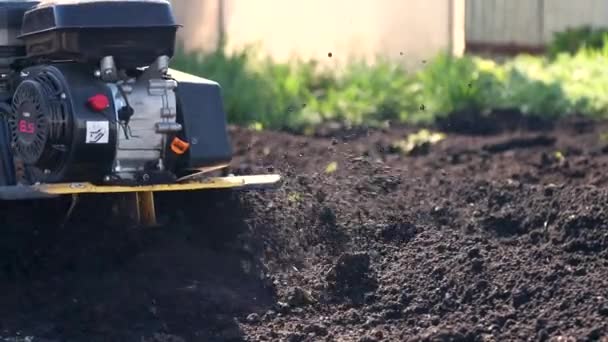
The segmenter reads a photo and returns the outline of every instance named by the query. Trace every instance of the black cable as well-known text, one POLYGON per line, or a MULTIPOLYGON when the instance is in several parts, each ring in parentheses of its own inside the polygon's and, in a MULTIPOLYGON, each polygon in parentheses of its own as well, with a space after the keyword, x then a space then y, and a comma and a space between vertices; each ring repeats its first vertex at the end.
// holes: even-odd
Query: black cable
POLYGON ((120 124, 123 129, 125 135, 125 139, 129 140, 130 137, 139 138, 132 134, 131 128, 129 125, 130 119, 134 113, 133 109, 130 105, 127 95, 123 88, 118 84, 117 88, 125 102, 125 107, 118 110, 119 121, 120 119, 122 124, 120 124), (122 117, 125 109, 127 112, 127 117, 122 117))
POLYGON ((127 96, 122 87, 118 86, 116 87, 124 100, 126 105, 121 109, 118 110, 118 118, 114 120, 113 112, 108 113, 108 110, 105 110, 102 112, 107 119, 113 124, 118 124, 122 130, 124 134, 126 140, 130 140, 130 137, 138 138, 138 136, 134 136, 131 131, 131 127, 129 125, 129 119, 133 114, 133 110, 129 103, 127 96), (129 112, 131 113, 126 120, 121 120, 121 115, 120 111, 125 108, 128 108, 129 112))

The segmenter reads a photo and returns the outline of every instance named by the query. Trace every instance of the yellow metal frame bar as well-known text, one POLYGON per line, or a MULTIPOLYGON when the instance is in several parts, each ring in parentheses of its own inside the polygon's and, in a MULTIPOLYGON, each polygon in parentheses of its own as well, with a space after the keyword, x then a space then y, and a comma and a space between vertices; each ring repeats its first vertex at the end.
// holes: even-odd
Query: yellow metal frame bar
POLYGON ((229 189, 270 187, 280 182, 281 178, 279 175, 253 175, 251 176, 241 176, 213 177, 201 180, 194 180, 184 183, 135 186, 114 186, 96 185, 89 183, 69 183, 47 184, 34 185, 27 187, 34 191, 50 195, 58 195, 108 193, 131 193, 181 191, 191 191, 213 189, 229 189))
POLYGON ((213 177, 172 184, 166 184, 135 186, 115 186, 95 185, 91 183, 72 183, 42 184, 27 186, 8 186, 0 187, 0 200, 17 200, 53 198, 59 196, 71 195, 74 201, 70 209, 72 211, 77 199, 80 194, 120 194, 118 203, 122 211, 126 212, 136 224, 144 226, 156 226, 156 210, 154 200, 154 192, 184 191, 195 191, 217 189, 235 189, 239 190, 271 188, 277 185, 282 178, 278 175, 270 175, 233 176, 223 177, 213 177))

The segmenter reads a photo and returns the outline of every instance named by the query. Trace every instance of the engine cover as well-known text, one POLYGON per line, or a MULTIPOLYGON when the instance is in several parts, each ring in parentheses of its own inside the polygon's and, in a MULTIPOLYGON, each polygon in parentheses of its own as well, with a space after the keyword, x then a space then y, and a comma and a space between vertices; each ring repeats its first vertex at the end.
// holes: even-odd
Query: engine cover
POLYGON ((86 106, 87 100, 92 94, 101 94, 109 97, 112 93, 104 83, 90 76, 93 72, 85 66, 72 63, 44 66, 35 66, 21 71, 21 80, 15 90, 12 102, 12 111, 8 121, 10 126, 13 150, 18 159, 25 164, 27 176, 31 182, 56 182, 68 179, 76 181, 99 180, 109 173, 114 159, 117 131, 114 125, 107 125, 105 130, 98 132, 97 140, 91 138, 91 128, 113 119, 107 114, 96 112, 86 106))
POLYGON ((88 64, 95 64, 106 56, 112 56, 120 68, 144 67, 152 64, 158 56, 173 56, 178 26, 169 0, 140 0, 114 1, 80 0, 76 1, 46 0, 24 13, 20 38, 25 44, 27 56, 35 59, 42 58, 56 60, 70 60, 88 64))
POLYGON ((11 133, 11 143, 14 154, 26 170, 22 182, 29 183, 84 182, 131 185, 175 182, 178 178, 226 167, 232 158, 226 127, 226 119, 222 105, 220 88, 217 83, 168 69, 166 56, 161 56, 151 67, 116 78, 103 72, 105 63, 99 70, 76 62, 57 63, 32 67, 22 70, 12 97, 12 109, 8 120, 11 133), (175 148, 176 140, 181 147, 175 148))

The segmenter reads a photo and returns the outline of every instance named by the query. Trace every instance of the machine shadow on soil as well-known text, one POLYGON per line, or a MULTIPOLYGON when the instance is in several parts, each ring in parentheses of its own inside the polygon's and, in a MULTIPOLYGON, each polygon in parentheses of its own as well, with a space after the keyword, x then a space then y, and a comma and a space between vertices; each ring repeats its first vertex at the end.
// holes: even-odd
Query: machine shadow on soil
POLYGON ((157 227, 128 227, 105 220, 112 204, 103 196, 86 198, 67 224, 61 226, 48 220, 51 210, 31 215, 31 202, 12 206, 11 218, 19 211, 21 220, 5 221, 0 251, 2 271, 0 306, 1 328, 5 333, 53 339, 60 335, 62 339, 93 341, 102 336, 119 336, 128 340, 138 340, 145 335, 149 341, 172 341, 171 332, 179 331, 178 335, 191 340, 240 340, 243 333, 234 319, 245 313, 270 310, 276 302, 276 292, 263 263, 258 240, 250 233, 246 220, 248 209, 237 194, 211 191, 206 193, 164 194, 158 198, 158 205, 164 205, 171 217, 160 217, 162 224, 157 227), (181 197, 178 203, 175 196, 181 197))

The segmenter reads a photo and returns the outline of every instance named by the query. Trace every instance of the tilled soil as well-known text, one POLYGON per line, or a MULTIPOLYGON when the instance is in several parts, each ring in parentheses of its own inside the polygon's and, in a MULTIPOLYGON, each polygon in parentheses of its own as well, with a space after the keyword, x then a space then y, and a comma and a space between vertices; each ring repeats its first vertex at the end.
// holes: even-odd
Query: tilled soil
POLYGON ((281 188, 267 192, 164 195, 158 202, 167 225, 152 229, 131 228, 105 222, 110 215, 95 197, 82 204, 77 215, 65 227, 52 220, 56 217, 31 204, 4 204, 0 216, 5 236, 1 242, 0 337, 13 341, 475 341, 587 341, 608 340, 608 180, 608 139, 608 123, 593 124, 574 119, 541 131, 514 131, 484 135, 451 134, 438 144, 417 149, 414 154, 403 154, 391 145, 415 129, 407 128, 338 132, 312 137, 231 129, 236 155, 232 172, 238 174, 278 172, 285 177, 281 188))

